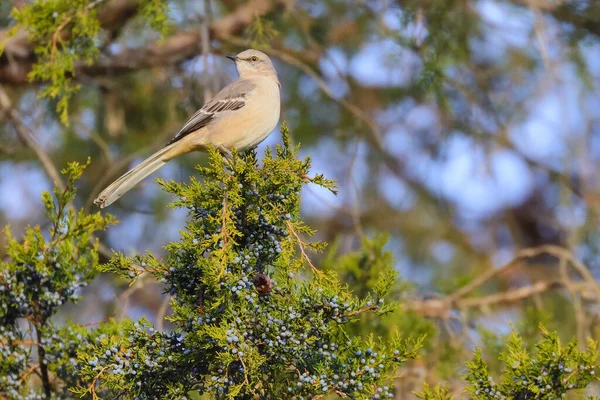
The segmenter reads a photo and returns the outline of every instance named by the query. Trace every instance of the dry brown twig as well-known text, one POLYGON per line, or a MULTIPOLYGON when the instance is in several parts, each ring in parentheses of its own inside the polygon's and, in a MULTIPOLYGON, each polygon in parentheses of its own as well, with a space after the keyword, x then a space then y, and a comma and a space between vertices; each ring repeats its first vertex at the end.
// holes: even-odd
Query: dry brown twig
POLYGON ((23 374, 19 380, 19 384, 20 383, 26 382, 25 381, 30 374, 34 372, 40 368, 40 365, 37 363, 33 363, 23 374))
POLYGON ((567 261, 565 258, 560 258, 559 271, 561 278, 569 292, 572 301, 576 319, 576 328, 578 340, 583 343, 585 340, 585 334, 586 318, 581 301, 581 296, 578 296, 576 287, 569 277, 567 261))
POLYGON ((409 305, 409 309, 427 316, 448 318, 452 310, 460 310, 512 303, 526 299, 554 289, 566 289, 573 295, 577 295, 588 300, 600 302, 600 286, 585 266, 578 261, 568 249, 553 245, 546 245, 537 247, 520 250, 513 259, 502 267, 488 271, 445 298, 416 301, 409 305), (498 275, 507 272, 521 263, 524 259, 536 257, 544 254, 553 256, 558 259, 560 263, 564 263, 565 270, 561 279, 541 281, 520 288, 478 297, 467 298, 466 296, 498 275), (584 281, 575 284, 569 279, 566 269, 570 264, 584 281))
POLYGON ((89 387, 88 388, 89 391, 92 395, 92 399, 95 400, 99 400, 99 398, 96 393, 95 390, 95 384, 102 374, 109 367, 108 365, 103 367, 102 367, 100 371, 98 373, 93 379, 89 387))
POLYGON ((100 320, 90 322, 81 324, 78 325, 81 327, 85 327, 96 326, 103 323, 110 321, 115 315, 114 314, 110 316, 102 319, 100 320))
POLYGON ((169 294, 163 300, 156 314, 156 327, 157 331, 163 331, 164 329, 164 322, 167 311, 169 307, 170 302, 172 298, 169 294))
POLYGON ((296 239, 299 247, 301 251, 302 258, 304 258, 307 262, 311 268, 312 271, 317 274, 321 276, 323 276, 323 272, 317 269, 312 262, 307 254, 304 247, 308 245, 303 241, 302 240, 294 229, 290 221, 287 221, 287 224, 289 233, 293 235, 296 239))
POLYGON ((150 283, 155 282, 145 278, 151 276, 145 272, 140 274, 135 282, 124 291, 117 297, 117 303, 121 305, 121 309, 117 313, 117 319, 122 319, 126 314, 129 303, 130 298, 137 290, 141 289, 150 283))
POLYGON ((2 86, 0 84, 0 107, 8 117, 12 123, 20 139, 24 144, 27 147, 33 150, 41 164, 47 174, 61 190, 64 190, 64 184, 57 169, 53 164, 49 156, 34 139, 28 127, 24 124, 21 116, 17 109, 13 107, 12 103, 8 95, 2 86))
POLYGON ((249 383, 248 376, 246 371, 247 369, 242 356, 239 356, 239 359, 242 365, 244 372, 244 380, 243 384, 247 384, 246 385, 249 383))
POLYGON ((350 317, 361 314, 365 312, 367 312, 377 308, 378 304, 378 301, 376 301, 371 304, 371 305, 361 309, 353 311, 347 314, 345 314, 341 317, 350 317))

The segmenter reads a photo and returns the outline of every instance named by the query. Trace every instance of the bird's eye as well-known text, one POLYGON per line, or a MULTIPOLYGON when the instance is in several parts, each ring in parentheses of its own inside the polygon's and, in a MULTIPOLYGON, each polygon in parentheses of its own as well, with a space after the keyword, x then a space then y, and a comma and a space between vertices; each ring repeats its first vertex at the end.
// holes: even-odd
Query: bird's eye
POLYGON ((257 56, 253 56, 249 59, 253 62, 257 62, 258 61, 258 57, 257 56))

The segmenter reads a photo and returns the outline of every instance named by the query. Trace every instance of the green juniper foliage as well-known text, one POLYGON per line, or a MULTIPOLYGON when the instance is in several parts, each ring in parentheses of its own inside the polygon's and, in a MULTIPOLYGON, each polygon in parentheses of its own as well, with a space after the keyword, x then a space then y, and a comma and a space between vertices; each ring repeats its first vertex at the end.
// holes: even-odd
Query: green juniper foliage
POLYGON ((466 378, 470 385, 469 390, 473 398, 481 400, 496 399, 523 399, 532 398, 544 400, 556 399, 566 394, 568 390, 586 388, 592 381, 597 380, 595 363, 598 357, 596 343, 590 340, 586 352, 579 351, 574 340, 563 347, 556 333, 549 333, 542 326, 543 339, 537 344, 535 354, 530 354, 525 348, 524 340, 518 334, 513 332, 508 339, 506 348, 499 356, 505 365, 500 382, 496 384, 487 371, 487 366, 482 357, 481 352, 476 352, 474 360, 467 364, 468 371, 466 378))
POLYGON ((27 387, 28 378, 34 375, 39 376, 42 382, 42 391, 48 397, 52 394, 61 397, 61 389, 51 382, 52 377, 61 377, 66 384, 73 380, 70 372, 76 363, 75 349, 82 344, 78 339, 68 352, 67 331, 54 326, 49 320, 56 312, 59 306, 68 302, 76 302, 80 296, 80 288, 84 287, 95 277, 98 261, 97 244, 90 245, 93 232, 106 228, 114 219, 109 215, 103 217, 98 213, 87 215, 81 211, 77 213, 68 205, 75 199, 74 183, 81 175, 85 167, 77 163, 71 163, 62 172, 68 178, 65 190, 54 189, 54 197, 47 191, 41 196, 51 225, 46 235, 38 226, 27 229, 21 242, 15 239, 6 228, 8 258, 0 263, 0 398, 3 394, 9 398, 36 398, 36 391, 27 387))
MULTIPOLYGON (((80 89, 80 85, 72 81, 79 63, 91 64, 100 52, 99 47, 102 29, 97 16, 97 8, 106 0, 38 0, 12 9, 11 15, 15 23, 10 32, 14 34, 21 30, 26 31, 31 42, 35 44, 35 51, 37 58, 28 77, 32 81, 47 82, 46 86, 40 90, 39 97, 58 99, 56 107, 63 123, 68 124, 68 102, 72 95, 80 89)), ((167 5, 166 0, 141 0, 140 5, 142 14, 151 26, 162 34, 166 34, 168 30, 167 5)), ((0 43, 0 55, 4 44, 0 43)))
MULTIPOLYGON (((547 400, 565 398, 568 392, 583 394, 580 389, 585 389, 594 381, 599 380, 596 375, 598 354, 596 342, 590 340, 585 351, 580 351, 574 339, 565 346, 561 345, 557 334, 548 332, 544 327, 540 326, 543 338, 535 347, 533 353, 527 350, 522 336, 514 332, 509 335, 505 349, 499 354, 499 358, 504 364, 499 383, 490 375, 488 363, 484 359, 481 350, 476 350, 474 359, 467 363, 467 371, 465 378, 468 384, 467 389, 471 399, 483 400, 512 399, 516 400, 525 399, 547 400)), ((417 394, 418 398, 429 400, 450 400, 454 398, 445 387, 438 385, 433 389, 424 384, 423 392, 417 394)), ((591 396, 587 400, 594 400, 599 398, 591 396)))
POLYGON ((428 384, 423 384, 423 391, 419 393, 416 393, 416 397, 420 399, 429 400, 452 400, 454 397, 450 394, 449 389, 438 384, 432 390, 428 384))
POLYGON ((190 184, 162 183, 167 190, 179 196, 173 207, 187 207, 191 216, 181 241, 167 246, 168 256, 164 263, 148 255, 131 258, 118 255, 103 269, 118 273, 127 278, 149 272, 166 284, 167 291, 173 296, 171 320, 176 327, 171 333, 155 332, 146 320, 128 326, 124 337, 106 338, 80 357, 88 366, 80 372, 90 380, 99 375, 97 391, 124 393, 136 398, 179 398, 193 390, 219 398, 303 398, 330 393, 366 398, 391 395, 391 377, 399 364, 416 356, 419 340, 407 342, 397 337, 388 342, 349 336, 345 327, 364 312, 387 313, 396 307, 392 304, 384 304, 383 298, 395 280, 395 273, 389 264, 370 295, 358 299, 334 274, 317 271, 308 258, 309 249, 321 249, 323 244, 302 242, 301 235, 313 232, 299 220, 300 191, 305 184, 314 183, 335 191, 334 183, 319 176, 309 177, 310 160, 298 160, 287 138, 287 129, 283 127, 284 145, 267 151, 260 166, 254 151, 227 160, 212 150, 210 166, 198 170, 206 179, 201 183, 192 178, 190 184))
MULTIPOLYGON (((336 274, 342 282, 348 285, 357 296, 363 297, 374 291, 384 275, 390 273, 390 266, 394 265, 393 255, 385 249, 390 235, 381 234, 373 237, 362 237, 359 248, 355 251, 340 255, 339 249, 341 240, 337 240, 329 247, 325 256, 320 261, 320 268, 336 274)), ((373 334, 383 338, 389 338, 398 333, 404 336, 422 336, 426 339, 422 343, 425 351, 430 349, 430 341, 435 335, 435 328, 431 321, 410 311, 397 307, 383 318, 373 313, 364 313, 360 315, 360 320, 348 327, 348 333, 365 336, 373 334)), ((390 289, 386 294, 384 301, 389 302, 400 302, 408 296, 413 288, 411 284, 400 277, 396 277, 390 289)))

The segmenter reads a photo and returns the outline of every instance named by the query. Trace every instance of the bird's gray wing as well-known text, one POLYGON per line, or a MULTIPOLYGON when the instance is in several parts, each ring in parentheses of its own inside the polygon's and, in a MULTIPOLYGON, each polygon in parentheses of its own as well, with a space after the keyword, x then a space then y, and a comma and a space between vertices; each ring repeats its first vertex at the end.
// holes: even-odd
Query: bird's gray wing
POLYGON ((237 80, 224 88, 220 91, 206 104, 191 117, 167 144, 169 145, 178 141, 189 134, 198 130, 203 127, 208 125, 212 120, 216 119, 225 112, 237 110, 243 107, 246 103, 247 99, 256 86, 254 83, 248 80, 237 80))

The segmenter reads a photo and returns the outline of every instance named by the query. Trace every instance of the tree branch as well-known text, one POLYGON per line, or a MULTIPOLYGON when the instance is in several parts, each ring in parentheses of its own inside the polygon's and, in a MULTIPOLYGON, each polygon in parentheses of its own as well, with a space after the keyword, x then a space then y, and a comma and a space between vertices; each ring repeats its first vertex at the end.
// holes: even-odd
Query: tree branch
MULTIPOLYGON (((0 56, 0 84, 7 84, 16 85, 28 83, 27 75, 31 70, 32 66, 36 59, 34 51, 34 43, 29 42, 27 33, 22 31, 18 32, 12 37, 8 36, 9 29, 0 29, 0 43, 5 43, 4 51, 0 56)), ((98 10, 98 18, 103 29, 108 32, 110 37, 114 39, 127 21, 137 14, 139 4, 137 0, 111 0, 98 10)), ((61 38, 66 38, 71 33, 67 30, 61 30, 61 38)))
POLYGON ((38 344, 37 346, 39 363, 42 381, 44 392, 47 398, 51 398, 52 392, 52 386, 50 382, 50 378, 46 360, 45 359, 45 350, 42 344, 42 334, 41 327, 46 323, 41 321, 40 326, 34 324, 38 344))
MULTIPOLYGON (((127 48, 115 54, 101 57, 91 66, 81 64, 76 67, 76 75, 80 73, 88 76, 106 76, 115 75, 147 68, 174 65, 201 54, 202 28, 177 31, 160 43, 152 43, 139 48, 127 48)), ((208 31, 211 39, 222 40, 242 33, 255 18, 262 16, 288 4, 290 0, 251 0, 230 13, 210 23, 208 31)), ((0 58, 0 83, 17 85, 27 83, 27 76, 35 60, 33 44, 28 41, 26 33, 20 32, 7 41, 4 54, 0 58)), ((134 0, 113 0, 100 9, 98 15, 102 28, 110 32, 117 32, 127 20, 136 14, 138 7, 138 2, 134 0)), ((3 29, 0 33, 0 41, 7 39, 7 31, 3 29)))
POLYGON ((24 124, 21 116, 17 109, 13 107, 12 103, 4 88, 0 87, 0 109, 4 111, 14 126, 19 137, 26 146, 34 151, 42 166, 47 174, 61 190, 64 190, 64 185, 58 171, 53 164, 49 156, 33 138, 30 133, 29 128, 24 124))
POLYGON ((459 310, 513 303, 532 297, 538 294, 557 289, 567 289, 572 294, 576 294, 587 300, 600 302, 600 286, 586 267, 579 262, 568 249, 552 245, 547 245, 520 250, 512 261, 500 268, 491 270, 487 272, 445 298, 422 300, 413 302, 407 306, 408 309, 428 317, 448 318, 453 310, 459 310), (494 277, 513 268, 525 259, 539 256, 545 254, 558 258, 562 269, 570 264, 583 280, 577 283, 572 282, 564 270, 562 274, 562 279, 556 280, 546 280, 537 282, 515 289, 483 296, 466 298, 467 295, 494 277))
MULTIPOLYGON (((147 68, 169 66, 177 64, 201 54, 203 41, 202 28, 177 31, 160 44, 154 43, 138 48, 126 49, 115 55, 101 59, 92 66, 80 66, 80 71, 89 76, 112 75, 125 73, 147 68)), ((249 26, 256 17, 262 16, 286 4, 286 0, 250 0, 247 4, 239 7, 231 13, 211 22, 208 27, 210 39, 224 40, 240 34, 249 26)))
POLYGON ((586 2, 581 1, 573 2, 566 2, 547 0, 513 0, 516 4, 536 9, 549 14, 558 21, 570 24, 577 28, 585 31, 596 36, 600 37, 600 3, 592 1, 586 2))

